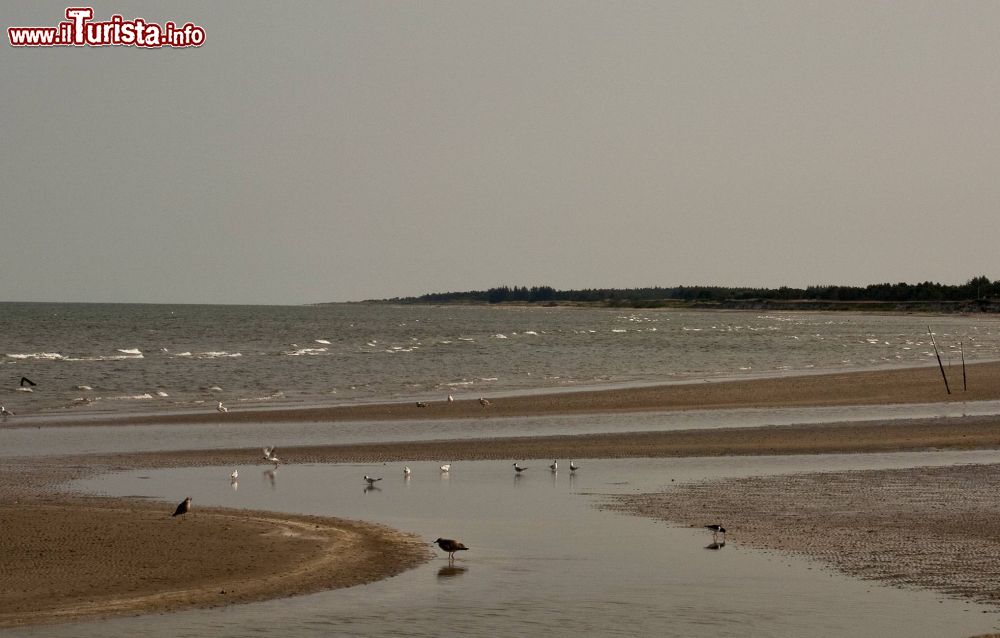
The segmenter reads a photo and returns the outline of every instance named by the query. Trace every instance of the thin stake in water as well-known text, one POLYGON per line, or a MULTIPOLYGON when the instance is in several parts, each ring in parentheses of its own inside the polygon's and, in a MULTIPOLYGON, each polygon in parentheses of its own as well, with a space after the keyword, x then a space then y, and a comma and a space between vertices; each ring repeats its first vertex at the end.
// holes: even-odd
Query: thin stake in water
POLYGON ((941 373, 943 378, 947 393, 950 395, 951 393, 947 378, 943 364, 941 359, 940 354, 936 345, 936 341, 933 334, 928 325, 928 334, 930 335, 941 373))
POLYGON ((960 349, 962 365, 963 383, 963 391, 967 391, 967 386, 966 367, 964 355, 964 347, 963 342, 960 342, 960 349))

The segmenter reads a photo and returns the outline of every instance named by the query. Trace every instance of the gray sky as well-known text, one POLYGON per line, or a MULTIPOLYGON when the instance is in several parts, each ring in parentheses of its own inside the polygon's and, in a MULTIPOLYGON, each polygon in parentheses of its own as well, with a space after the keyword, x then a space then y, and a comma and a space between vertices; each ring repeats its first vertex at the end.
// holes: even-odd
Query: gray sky
POLYGON ((936 281, 958 284, 977 274, 1000 278, 1000 2, 754 2, 418 1, 145 3, 103 2, 19 2, 0 5, 4 39, 0 53, 0 300, 157 302, 290 303, 354 300, 510 285, 550 285, 560 288, 701 284, 764 286, 936 281), (204 28, 208 39, 201 48, 148 50, 126 47, 11 48, 5 37, 8 26, 54 26, 78 4, 93 5, 96 19, 192 22, 204 28))

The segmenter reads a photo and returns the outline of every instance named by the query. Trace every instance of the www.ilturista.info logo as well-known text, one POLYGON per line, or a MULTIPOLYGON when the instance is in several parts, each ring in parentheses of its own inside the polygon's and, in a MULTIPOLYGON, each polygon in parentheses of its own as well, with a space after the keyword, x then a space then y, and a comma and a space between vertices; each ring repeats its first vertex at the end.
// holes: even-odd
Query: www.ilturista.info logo
POLYGON ((112 45, 133 46, 148 48, 201 46, 205 41, 205 32, 203 28, 189 22, 179 27, 173 22, 166 22, 163 26, 148 22, 141 18, 126 20, 120 15, 113 15, 110 20, 102 22, 92 21, 94 13, 91 7, 70 7, 65 10, 67 20, 54 27, 7 27, 10 45, 18 47, 81 46, 108 46, 112 45))

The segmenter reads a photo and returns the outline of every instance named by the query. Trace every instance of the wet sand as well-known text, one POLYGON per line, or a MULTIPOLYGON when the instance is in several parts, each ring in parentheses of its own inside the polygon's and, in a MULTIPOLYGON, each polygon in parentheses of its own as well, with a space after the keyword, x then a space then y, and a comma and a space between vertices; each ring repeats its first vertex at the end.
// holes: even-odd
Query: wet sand
MULTIPOLYGON (((726 545, 744 545, 809 557, 854 576, 898 585, 932 589, 949 595, 994 604, 1000 603, 1000 515, 995 504, 1000 485, 1000 476, 995 465, 968 465, 963 466, 805 474, 775 477, 758 477, 672 486, 658 494, 628 495, 619 498, 620 509, 637 514, 700 528, 707 523, 720 522, 727 528, 726 545)), ((706 543, 711 535, 705 531, 706 543)))
MULTIPOLYGON (((78 497, 58 491, 71 478, 108 471, 141 468, 258 463, 260 449, 124 454, 115 456, 14 459, 0 468, 0 516, 5 528, 5 545, 18 549, 0 553, 0 576, 13 585, 0 589, 0 624, 10 625, 243 602, 365 582, 397 573, 427 558, 427 545, 381 526, 330 519, 204 509, 179 519, 169 517, 172 505, 78 497), (288 570, 268 575, 245 556, 273 555, 282 551, 288 570), (170 569, 171 560, 179 555, 191 560, 192 569, 170 569), (128 539, 118 538, 115 529, 133 529, 128 539), (111 562, 93 560, 94 555, 117 557, 111 562)), ((285 462, 563 458, 592 458, 853 452, 1000 448, 1000 416, 699 431, 658 432, 282 448, 285 462)), ((731 382, 717 382, 595 392, 498 398, 485 408, 476 401, 436 402, 425 408, 401 404, 201 415, 163 415, 109 420, 124 425, 202 420, 293 421, 511 416, 536 414, 737 407, 868 404, 1000 399, 1000 364, 982 364, 970 369, 971 391, 945 395, 938 370, 929 368, 731 382)), ((720 486, 688 486, 627 505, 634 511, 696 526, 715 519, 729 521, 732 540, 764 546, 778 526, 789 526, 780 550, 809 552, 795 545, 816 534, 795 534, 795 530, 826 529, 835 521, 850 533, 824 535, 821 558, 849 571, 857 568, 834 562, 835 554, 851 555, 858 534, 893 544, 878 532, 889 496, 872 496, 875 506, 852 500, 859 482, 823 474, 799 488, 788 521, 753 527, 784 502, 783 477, 766 486, 732 491, 731 509, 706 510, 703 490, 720 490, 720 486)), ((975 515, 985 534, 1000 532, 998 520, 981 509, 967 509, 963 489, 987 496, 991 490, 978 487, 990 472, 961 474, 962 468, 939 468, 932 472, 907 469, 898 481, 887 472, 870 474, 860 486, 893 485, 891 495, 927 540, 894 543, 908 550, 911 563, 928 572, 922 560, 947 564, 954 553, 940 553, 965 516, 975 515), (923 476, 952 490, 927 492, 923 476)), ((978 561, 968 563, 964 578, 995 586, 989 574, 1000 573, 1000 552, 984 545, 978 561)), ((979 591, 930 580, 915 584, 979 598, 979 591)), ((912 578, 906 570, 889 568, 873 576, 904 584, 912 578)))
POLYGON ((195 503, 190 513, 173 519, 170 506, 118 500, 87 499, 59 502, 0 503, 4 532, 0 577, 4 584, 0 598, 0 627, 47 623, 102 616, 233 604, 362 584, 387 577, 424 562, 430 553, 426 543, 382 526, 345 520, 217 509, 200 510, 195 503))

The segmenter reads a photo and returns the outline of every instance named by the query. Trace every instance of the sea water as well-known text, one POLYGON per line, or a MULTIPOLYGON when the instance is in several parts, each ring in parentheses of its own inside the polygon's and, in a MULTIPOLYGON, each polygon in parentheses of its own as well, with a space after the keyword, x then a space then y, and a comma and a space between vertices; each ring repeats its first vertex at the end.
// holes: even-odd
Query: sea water
POLYGON ((0 303, 0 402, 19 413, 151 412, 210 407, 220 400, 229 406, 269 407, 443 398, 448 394, 463 398, 543 390, 574 389, 817 371, 937 364, 928 329, 932 329, 946 365, 1000 358, 1000 318, 988 316, 651 310, 562 307, 460 306, 404 306, 365 304, 274 306, 0 303), (37 385, 18 384, 23 376, 37 385))

